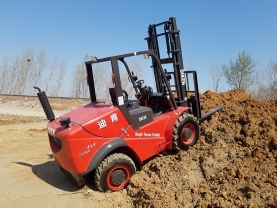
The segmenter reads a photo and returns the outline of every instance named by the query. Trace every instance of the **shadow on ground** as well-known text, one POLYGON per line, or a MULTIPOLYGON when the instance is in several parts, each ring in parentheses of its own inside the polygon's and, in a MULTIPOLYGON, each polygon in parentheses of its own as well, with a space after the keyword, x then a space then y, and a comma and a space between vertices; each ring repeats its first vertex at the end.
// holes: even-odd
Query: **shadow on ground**
POLYGON ((83 186, 79 186, 75 184, 65 176, 63 172, 59 167, 54 161, 50 161, 45 163, 34 165, 24 162, 13 162, 16 164, 24 166, 29 167, 31 168, 33 173, 39 178, 52 186, 62 190, 70 192, 74 192, 79 190, 83 188, 83 186))

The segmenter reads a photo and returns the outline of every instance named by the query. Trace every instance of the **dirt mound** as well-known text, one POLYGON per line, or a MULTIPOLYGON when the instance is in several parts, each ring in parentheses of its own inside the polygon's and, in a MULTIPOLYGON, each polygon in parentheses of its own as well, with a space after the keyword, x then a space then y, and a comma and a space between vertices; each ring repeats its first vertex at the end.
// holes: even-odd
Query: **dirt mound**
POLYGON ((165 152, 159 155, 142 166, 142 170, 136 173, 131 179, 130 184, 127 188, 128 195, 132 197, 133 203, 136 207, 233 207, 277 207, 277 135, 277 109, 275 101, 261 101, 247 94, 241 90, 234 90, 223 93, 216 93, 208 91, 201 95, 201 101, 203 104, 203 113, 224 103, 225 108, 207 120, 201 123, 201 134, 199 142, 187 151, 181 151, 177 153, 165 152))

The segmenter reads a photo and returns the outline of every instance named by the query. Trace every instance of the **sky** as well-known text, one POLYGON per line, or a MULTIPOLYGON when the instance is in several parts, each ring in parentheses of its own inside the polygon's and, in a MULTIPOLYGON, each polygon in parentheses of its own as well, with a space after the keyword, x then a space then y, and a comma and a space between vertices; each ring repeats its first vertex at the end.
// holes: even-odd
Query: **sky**
MULTIPOLYGON (((0 0, 0 60, 6 55, 12 56, 22 55, 24 51, 31 46, 36 54, 41 50, 45 50, 49 57, 57 57, 67 63, 67 67, 70 73, 82 62, 85 54, 95 55, 99 58, 133 52, 147 49, 147 44, 144 39, 147 35, 148 25, 162 22, 167 20, 171 17, 176 17, 178 29, 180 30, 181 43, 185 68, 197 71, 199 88, 201 92, 211 89, 210 69, 213 64, 217 65, 228 64, 230 60, 235 60, 239 53, 244 51, 259 63, 257 67, 264 68, 271 61, 277 62, 277 0, 271 0, 154 0, 150 1, 142 0, 138 1, 130 0, 81 0, 77 1, 69 0, 49 0, 45 1, 39 0, 0 0)), ((149 72, 145 68, 145 73, 149 72)))

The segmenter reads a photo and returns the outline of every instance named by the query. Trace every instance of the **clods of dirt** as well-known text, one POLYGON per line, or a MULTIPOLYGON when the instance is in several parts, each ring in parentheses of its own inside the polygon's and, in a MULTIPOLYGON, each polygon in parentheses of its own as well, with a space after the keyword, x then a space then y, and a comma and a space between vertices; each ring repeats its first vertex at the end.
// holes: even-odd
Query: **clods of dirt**
POLYGON ((198 143, 186 151, 181 151, 177 153, 169 152, 161 154, 144 164, 141 171, 137 172, 131 179, 127 192, 132 198, 133 203, 135 207, 277 207, 277 108, 276 101, 262 101, 247 94, 242 90, 232 90, 224 93, 216 93, 208 91, 201 95, 201 102, 203 105, 203 113, 223 104, 225 108, 218 112, 208 119, 201 123, 201 134, 198 143))

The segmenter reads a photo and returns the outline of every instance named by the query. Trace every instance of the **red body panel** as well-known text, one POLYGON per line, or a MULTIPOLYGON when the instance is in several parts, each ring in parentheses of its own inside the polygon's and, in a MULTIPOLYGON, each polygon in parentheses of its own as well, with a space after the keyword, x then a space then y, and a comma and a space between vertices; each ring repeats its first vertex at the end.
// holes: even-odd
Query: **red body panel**
MULTIPOLYGON (((90 132, 98 136, 103 137, 119 137, 122 132, 122 128, 127 128, 128 124, 129 125, 125 118, 117 107, 101 103, 98 104, 94 103, 93 104, 89 104, 78 109, 74 111, 67 113, 61 117, 70 117, 72 122, 82 125, 86 129, 90 132)), ((83 137, 78 137, 81 138, 83 137)))
POLYGON ((181 107, 174 111, 169 111, 156 118, 150 123, 143 126, 138 130, 135 131, 128 123, 118 108, 110 105, 102 104, 89 104, 62 116, 63 117, 70 117, 71 121, 69 128, 62 127, 59 123, 59 118, 53 121, 48 123, 48 129, 50 145, 56 161, 62 168, 70 172, 78 174, 82 174, 86 172, 91 161, 96 152, 105 144, 117 138, 121 138, 125 140, 129 148, 134 152, 137 157, 136 160, 140 163, 165 149, 172 149, 172 131, 177 118, 184 111, 189 109, 186 107, 181 107), (63 146, 59 149, 51 139, 52 137, 60 139, 63 146))
POLYGON ((70 172, 81 174, 87 171, 88 166, 94 154, 106 143, 115 138, 110 138, 110 137, 106 138, 98 137, 92 135, 86 131, 81 127, 79 125, 73 124, 68 128, 60 127, 57 122, 53 122, 49 123, 49 127, 53 128, 58 127, 54 135, 62 141, 62 148, 59 150, 51 139, 49 139, 50 145, 55 159, 59 165, 64 169, 70 172))

